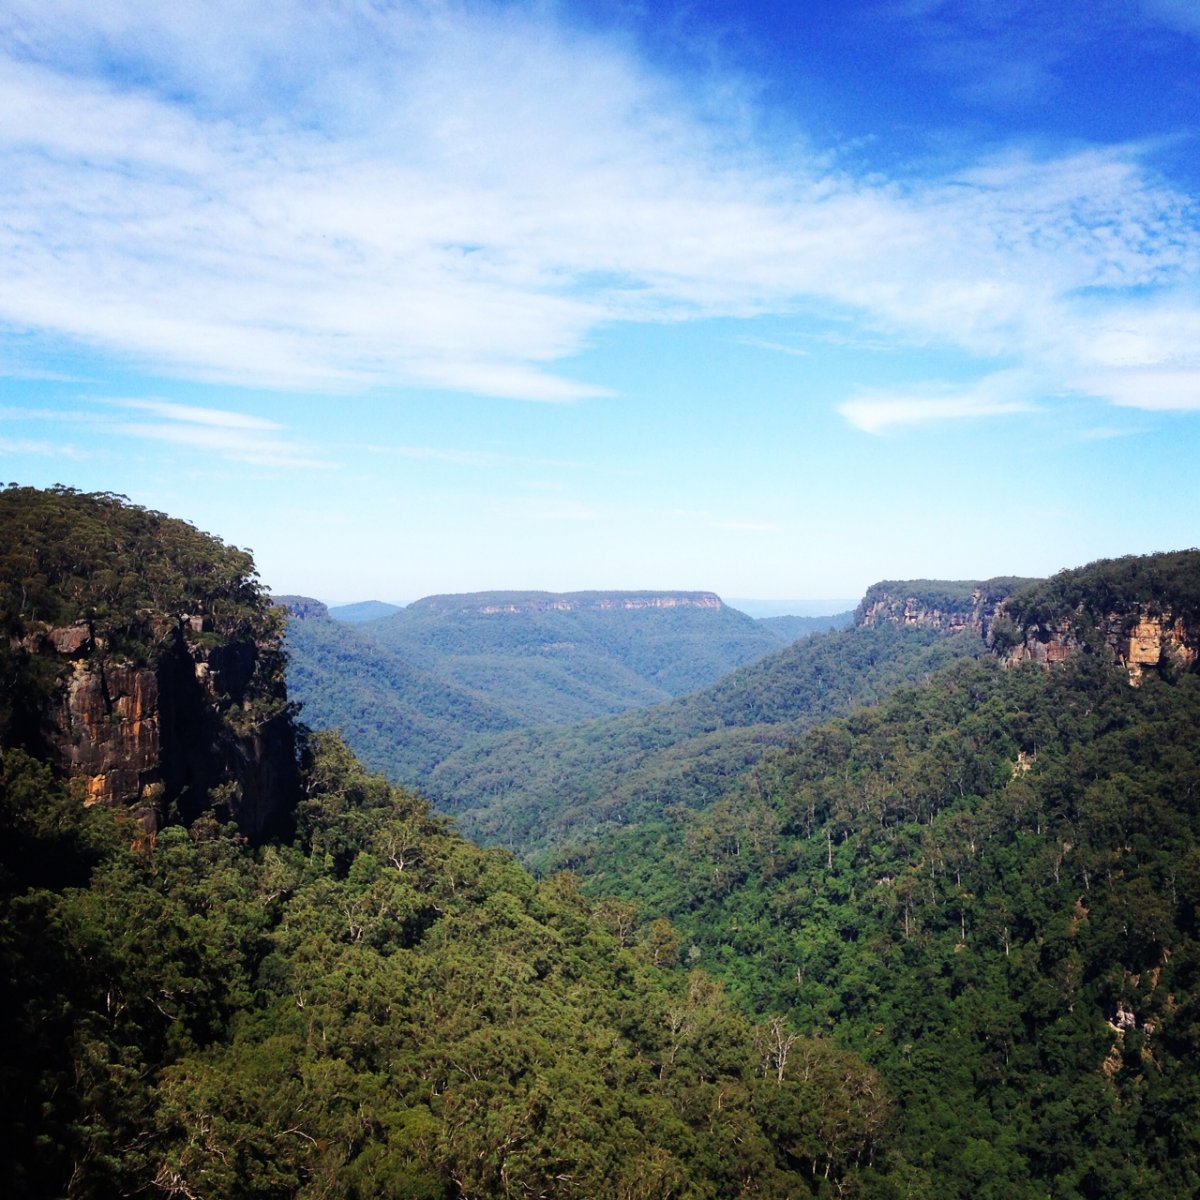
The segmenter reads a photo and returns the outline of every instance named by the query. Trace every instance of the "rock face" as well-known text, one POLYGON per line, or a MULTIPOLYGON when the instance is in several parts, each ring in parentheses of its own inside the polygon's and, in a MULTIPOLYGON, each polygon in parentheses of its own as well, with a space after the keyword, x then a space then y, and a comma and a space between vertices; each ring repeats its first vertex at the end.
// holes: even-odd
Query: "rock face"
POLYGON ((290 617, 296 620, 327 619, 331 616, 328 607, 322 602, 310 597, 295 595, 279 595, 272 598, 273 604, 286 610, 290 617))
POLYGON ((1147 670, 1175 669, 1192 670, 1200 660, 1200 630, 1190 627, 1183 619, 1147 603, 1107 614, 1090 628, 1078 619, 1064 619, 1035 623, 1025 628, 1021 640, 1014 646, 1004 649, 1001 656, 1007 666, 1027 662, 1050 665, 1063 660, 1076 651, 1096 649, 1097 639, 1129 673, 1131 684, 1138 685, 1147 670))
POLYGON ((869 588, 856 613, 856 624, 867 626, 888 622, 903 626, 932 628, 950 632, 971 629, 986 641, 1001 603, 1016 589, 1029 580, 1006 578, 983 581, 889 581, 878 583, 869 588))
POLYGON ((272 657, 279 653, 273 644, 215 642, 204 617, 184 617, 173 623, 164 619, 156 622, 160 635, 150 662, 141 665, 110 654, 85 625, 38 630, 23 639, 22 649, 41 658, 57 679, 42 734, 50 759, 81 786, 84 802, 130 808, 148 839, 169 820, 189 821, 211 808, 220 819, 235 821, 246 836, 256 841, 287 824, 297 789, 295 735, 282 683, 273 683, 272 657))

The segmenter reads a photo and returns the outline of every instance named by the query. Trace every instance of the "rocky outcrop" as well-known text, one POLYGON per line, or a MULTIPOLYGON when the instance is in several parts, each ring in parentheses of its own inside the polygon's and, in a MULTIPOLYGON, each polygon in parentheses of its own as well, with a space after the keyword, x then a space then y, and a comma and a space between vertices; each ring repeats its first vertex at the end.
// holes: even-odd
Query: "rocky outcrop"
POLYGON ((280 595, 272 597, 272 603, 276 606, 284 609, 293 620, 329 619, 330 615, 328 607, 322 602, 310 597, 295 595, 280 595))
POLYGON ((878 583, 869 588, 856 613, 856 624, 866 626, 888 622, 902 626, 932 628, 950 633, 970 629, 986 641, 1000 605, 1018 587, 1030 581, 1019 579, 995 579, 986 581, 889 581, 878 583))
POLYGON ((989 636, 991 648, 1008 666, 1028 662, 1049 666, 1078 653, 1092 654, 1122 666, 1136 686, 1148 672, 1194 671, 1200 664, 1200 551, 1194 549, 1098 560, 1078 569, 1067 570, 1011 595, 999 609, 989 636))
POLYGON ((22 639, 20 649, 39 659, 42 672, 57 679, 43 720, 42 739, 49 759, 80 787, 84 803, 129 808, 149 839, 169 820, 190 821, 211 808, 219 819, 235 821, 245 835, 255 841, 288 823, 297 790, 295 735, 280 672, 275 668, 279 649, 273 642, 218 642, 204 616, 155 620, 158 639, 146 663, 115 654, 84 624, 36 630, 22 639))
POLYGON ((1146 671, 1169 669, 1191 670, 1200 662, 1200 629, 1192 628, 1182 619, 1149 603, 1107 614, 1099 620, 1077 613, 1068 619, 1036 622, 1023 628, 1015 645, 1001 647, 1001 659, 1009 666, 1025 662, 1049 665, 1062 661, 1075 652, 1095 652, 1103 647, 1129 673, 1131 684, 1140 683, 1146 671))

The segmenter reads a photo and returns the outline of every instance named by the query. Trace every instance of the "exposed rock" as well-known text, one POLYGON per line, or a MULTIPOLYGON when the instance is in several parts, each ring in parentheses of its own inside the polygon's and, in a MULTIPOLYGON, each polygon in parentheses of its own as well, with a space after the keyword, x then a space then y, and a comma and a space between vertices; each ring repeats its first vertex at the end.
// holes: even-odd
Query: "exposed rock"
POLYGON ((875 584, 868 589, 856 613, 856 624, 866 626, 887 622, 908 627, 926 627, 950 632, 971 629, 986 641, 1000 605, 1018 587, 1030 581, 1013 578, 999 578, 985 581, 887 581, 875 584))
POLYGON ((45 740, 52 757, 71 778, 79 780, 85 802, 130 808, 149 838, 169 819, 191 820, 210 807, 223 819, 234 820, 248 837, 257 840, 288 820, 296 792, 295 737, 282 684, 270 680, 262 668, 276 647, 246 642, 207 644, 205 619, 190 616, 178 619, 157 647, 152 662, 143 665, 113 657, 73 625, 69 630, 46 630, 24 640, 38 653, 62 659, 55 699, 46 717, 45 740))
POLYGON ((1132 683, 1139 681, 1145 668, 1160 668, 1171 665, 1190 670, 1197 664, 1198 655, 1196 632, 1188 629, 1182 619, 1142 613, 1129 633, 1118 642, 1118 656, 1129 671, 1132 683))
POLYGON ((1200 656, 1200 630, 1191 629, 1182 619, 1160 611, 1154 606, 1143 604, 1124 611, 1107 614, 1097 625, 1093 625, 1081 614, 1057 622, 1035 623, 1026 628, 1020 641, 1002 652, 1002 659, 1006 665, 1032 662, 1047 666, 1064 660, 1076 651, 1095 651, 1102 646, 1128 671, 1132 685, 1139 685, 1146 670, 1173 667, 1187 670, 1195 667, 1200 656))
POLYGON ((275 606, 285 609, 291 618, 297 620, 322 619, 328 619, 330 615, 328 607, 322 602, 310 597, 295 595, 280 595, 272 597, 272 602, 275 606))

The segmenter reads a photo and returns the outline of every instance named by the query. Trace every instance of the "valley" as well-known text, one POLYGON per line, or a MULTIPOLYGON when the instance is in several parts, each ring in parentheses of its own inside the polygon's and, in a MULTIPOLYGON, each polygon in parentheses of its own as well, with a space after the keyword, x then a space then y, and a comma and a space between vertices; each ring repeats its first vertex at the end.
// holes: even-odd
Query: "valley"
POLYGON ((1102 560, 1043 580, 885 581, 869 589, 849 624, 784 643, 706 594, 590 593, 583 600, 511 593, 439 598, 361 621, 336 621, 318 601, 267 596, 248 557, 178 521, 102 493, 0 489, 3 705, 0 710, 0 892, 7 1195, 462 1198, 541 1195, 616 1200, 723 1197, 1122 1198, 1145 1191, 1188 1196, 1200 1185, 1200 551, 1102 560), (311 715, 319 695, 354 697, 365 752, 394 743, 429 801, 369 770, 311 715), (538 724, 558 690, 582 700, 573 720, 538 724), (575 665, 593 689, 542 670, 547 655, 575 665))

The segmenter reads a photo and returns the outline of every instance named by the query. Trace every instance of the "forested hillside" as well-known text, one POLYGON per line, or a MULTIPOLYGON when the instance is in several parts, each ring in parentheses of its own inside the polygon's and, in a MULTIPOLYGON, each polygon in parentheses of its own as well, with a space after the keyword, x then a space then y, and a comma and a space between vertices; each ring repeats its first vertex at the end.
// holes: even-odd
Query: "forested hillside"
MULTIPOLYGON (((339 620, 321 603, 301 597, 276 598, 291 615, 287 637, 289 689, 307 722, 318 728, 338 728, 365 763, 403 785, 429 792, 437 765, 480 736, 538 725, 565 725, 658 702, 724 676, 735 667, 787 644, 794 632, 746 617, 706 593, 579 593, 567 595, 504 592, 428 598, 379 619, 363 615, 380 606, 351 606, 351 621, 339 620)), ((796 618, 809 633, 832 619, 796 618)))
POLYGON ((1017 594, 1009 610, 1021 634, 1038 622, 1074 617, 1075 650, 1060 665, 1005 668, 995 659, 957 663, 923 688, 906 689, 884 704, 813 730, 700 812, 676 810, 609 838, 575 864, 597 894, 618 890, 656 914, 671 916, 698 964, 719 972, 752 1011, 787 1011, 804 1031, 824 1031, 875 1066, 898 1098, 899 1146, 931 1194, 940 1197, 1126 1197, 1143 1194, 1194 1195, 1200 1186, 1200 679, 1165 646, 1159 666, 1134 680, 1108 644, 1104 616, 1155 611, 1186 638, 1192 636, 1200 555, 1190 554, 1094 565, 1017 594))
MULTIPOLYGON (((71 693, 73 678, 146 669, 163 698, 250 654, 221 655, 250 629, 264 664, 276 662, 278 627, 245 554, 116 497, 23 489, 1 495, 16 519, 4 527, 3 613, 8 710, 0 747, 0 1181, 4 1196, 93 1198, 147 1195, 200 1199, 558 1197, 603 1200, 815 1195, 832 1188, 886 1196, 908 1167, 889 1150, 893 1106, 878 1074, 828 1038, 799 1036, 781 1016, 745 1014, 703 971, 680 968, 681 946, 670 925, 624 903, 587 898, 569 874, 537 883, 504 853, 472 847, 416 798, 365 772, 335 735, 299 733, 300 758, 286 799, 293 834, 250 841, 231 800, 241 786, 232 762, 207 792, 213 809, 190 816, 176 805, 152 831, 114 792, 104 803, 84 804, 88 766, 25 737, 71 693), (157 669, 166 630, 169 653, 199 653, 191 680, 157 669), (193 648, 182 633, 201 613, 213 616, 193 648), (172 577, 176 556, 194 568, 186 580, 172 577)), ((97 719, 119 753, 157 763, 161 708, 115 708, 97 719)), ((227 710, 252 743, 265 720, 291 722, 288 710, 263 718, 252 704, 227 710)), ((208 698, 219 707, 228 695, 215 683, 208 698)))
POLYGON ((506 854, 467 843, 422 800, 364 771, 337 736, 297 729, 277 686, 279 625, 244 553, 116 497, 8 488, 0 560, 6 708, 0 739, 0 1180, 5 1195, 90 1199, 147 1194, 200 1200, 551 1197, 585 1200, 699 1200, 852 1196, 870 1200, 1103 1200, 1200 1193, 1200 552, 1101 562, 1023 589, 984 614, 995 654, 978 655, 977 594, 950 596, 951 630, 909 623, 917 596, 877 592, 872 623, 801 643, 690 701, 742 731, 786 711, 793 739, 717 787, 623 812, 533 813, 576 870, 535 881, 506 854), (281 782, 287 818, 268 829, 246 803, 252 748, 282 723, 298 756, 281 782), (193 736, 187 777, 167 765, 183 745, 161 735, 185 693, 226 748, 210 756, 193 736), (138 680, 99 708, 78 709, 82 682, 138 680), (89 745, 137 767, 96 773, 89 745), (78 744, 54 733, 84 711, 78 744))
POLYGON ((639 921, 630 906, 587 899, 569 875, 537 884, 502 853, 481 851, 448 831, 420 802, 363 773, 337 741, 323 735, 309 743, 297 840, 251 853, 240 838, 210 822, 164 831, 152 852, 131 852, 117 814, 82 807, 17 750, 3 756, 0 856, 0 985, 4 1006, 0 1076, 6 1148, 0 1171, 8 1196, 343 1197, 451 1198, 550 1195, 589 1200, 750 1195, 781 1198, 816 1192, 825 1175, 843 1185, 882 1177, 899 1164, 886 1151, 892 1108, 878 1075, 826 1038, 793 1038, 788 1026, 745 1016, 704 973, 677 970, 678 942, 666 922, 639 921))
POLYGON ((985 645, 971 629, 951 635, 926 627, 904 628, 887 623, 810 637, 732 674, 710 688, 668 703, 569 728, 541 728, 476 739, 437 767, 426 784, 430 796, 447 811, 453 812, 468 835, 488 843, 506 845, 531 860, 568 862, 578 847, 609 830, 659 814, 675 805, 695 807, 715 799, 766 753, 789 742, 803 729, 860 705, 876 702, 903 684, 923 680, 956 658, 981 653, 985 645))
POLYGON ((788 615, 755 618, 757 623, 786 642, 791 642, 815 633, 844 629, 853 623, 854 612, 850 610, 822 616, 788 615))
POLYGON ((317 729, 339 729, 363 762, 404 786, 419 788, 438 764, 476 734, 514 729, 520 724, 515 716, 473 691, 442 680, 430 672, 419 669, 360 632, 360 626, 331 620, 324 605, 297 597, 277 597, 289 613, 286 644, 289 657, 288 684, 290 694, 300 702, 303 721, 317 729))
MULTIPOLYGON (((558 594, 531 592, 497 592, 427 597, 385 617, 323 630, 324 672, 336 693, 319 697, 322 704, 366 711, 370 698, 357 695, 358 678, 381 653, 459 693, 469 692, 490 707, 507 714, 514 725, 565 724, 659 702, 709 684, 736 668, 785 645, 787 637, 730 608, 710 593, 605 592, 558 594)), ((309 683, 309 641, 301 631, 290 646, 296 698, 306 705, 318 697, 309 683)), ((496 725, 465 723, 460 741, 496 725)), ((395 764, 370 755, 372 765, 392 772, 395 764)))

